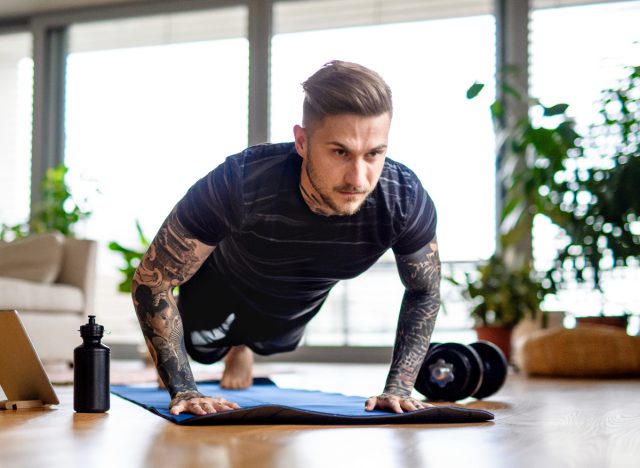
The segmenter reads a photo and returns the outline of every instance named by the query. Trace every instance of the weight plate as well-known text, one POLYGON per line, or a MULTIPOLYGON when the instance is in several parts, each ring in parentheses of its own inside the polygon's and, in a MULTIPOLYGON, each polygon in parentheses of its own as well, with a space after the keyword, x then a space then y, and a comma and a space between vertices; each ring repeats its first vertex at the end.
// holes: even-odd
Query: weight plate
POLYGON ((454 401, 466 398, 473 394, 480 386, 482 375, 482 366, 480 358, 472 348, 458 343, 437 344, 438 346, 429 352, 419 372, 415 387, 418 391, 431 400, 437 400, 454 401))
POLYGON ((427 396, 428 391, 423 383, 424 381, 426 385, 426 381, 427 375, 426 376, 427 370, 423 371, 424 364, 429 358, 430 354, 434 351, 436 347, 442 343, 435 342, 431 342, 428 349, 427 353, 423 362, 423 365, 420 370, 414 386, 417 391, 423 395, 427 396))
POLYGON ((480 388, 471 395, 478 399, 485 398, 496 393, 502 386, 506 379, 508 371, 508 364, 504 353, 493 343, 486 341, 479 341, 470 345, 477 353, 481 360, 483 367, 483 376, 480 388))

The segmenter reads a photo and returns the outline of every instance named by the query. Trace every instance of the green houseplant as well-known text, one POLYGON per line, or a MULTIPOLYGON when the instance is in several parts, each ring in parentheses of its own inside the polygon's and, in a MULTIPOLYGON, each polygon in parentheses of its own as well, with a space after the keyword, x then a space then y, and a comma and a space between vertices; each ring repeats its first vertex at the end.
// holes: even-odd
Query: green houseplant
POLYGON ((150 244, 148 239, 143 232, 138 219, 135 223, 140 247, 135 249, 126 247, 117 242, 113 241, 108 244, 109 249, 122 255, 124 265, 118 268, 122 275, 122 280, 118 286, 118 291, 125 293, 131 293, 131 284, 136 270, 139 265, 141 260, 150 244))
MULTIPOLYGON (((515 325, 525 318, 534 319, 539 312, 541 302, 547 294, 555 294, 556 286, 552 277, 542 278, 534 271, 530 245, 528 240, 533 227, 533 220, 536 215, 543 214, 559 225, 565 225, 570 216, 562 211, 549 195, 557 191, 555 175, 564 169, 565 162, 573 152, 579 151, 578 142, 580 135, 576 132, 574 123, 566 113, 568 106, 564 104, 546 106, 536 99, 531 99, 525 103, 530 112, 513 122, 506 123, 503 100, 496 100, 491 106, 491 113, 496 131, 497 149, 500 164, 497 176, 503 204, 499 217, 499 232, 496 253, 485 263, 479 264, 476 270, 466 275, 464 281, 450 280, 462 289, 462 295, 472 301, 471 315, 474 319, 479 338, 495 342, 509 355, 511 331, 515 325)), ((503 94, 522 104, 522 97, 514 88, 506 84, 503 88, 503 94)), ((472 100, 483 88, 483 84, 475 83, 467 91, 467 97, 472 100)))
MULTIPOLYGON (((572 219, 569 213, 562 209, 558 194, 565 187, 557 182, 557 175, 565 171, 567 161, 580 155, 582 150, 579 144, 581 136, 576 130, 575 122, 567 114, 568 105, 563 103, 547 106, 534 97, 526 102, 529 113, 512 122, 506 122, 504 100, 496 100, 490 108, 496 134, 499 168, 497 174, 499 188, 502 198, 502 209, 500 214, 498 250, 504 252, 508 264, 513 256, 510 250, 519 248, 524 255, 515 263, 529 263, 531 259, 530 245, 522 249, 519 244, 531 234, 533 227, 533 220, 536 215, 546 215, 556 225, 565 228, 572 219)), ((503 84, 503 95, 510 97, 512 101, 522 105, 523 98, 513 86, 503 84)), ((467 91, 467 97, 472 100, 483 88, 482 84, 476 83, 467 91)), ((507 69, 506 75, 514 73, 512 69, 507 69)))
MULTIPOLYGON (((589 129, 581 141, 582 152, 576 155, 561 176, 556 192, 552 194, 556 203, 567 217, 568 222, 563 226, 570 242, 559 252, 553 269, 558 282, 570 276, 579 282, 590 284, 603 295, 603 304, 607 303, 602 286, 603 272, 638 265, 640 260, 640 129, 640 66, 626 67, 626 75, 613 87, 602 91, 597 106, 599 118, 589 129)), ((627 310, 614 317, 604 317, 604 309, 597 321, 605 320, 626 329, 628 314, 639 312, 627 310)), ((584 321, 596 321, 593 317, 584 321)))
MULTIPOLYGON (((504 201, 500 219, 500 232, 497 249, 506 265, 513 272, 532 266, 530 246, 522 243, 531 233, 534 215, 545 215, 568 236, 568 243, 558 251, 556 261, 539 284, 545 294, 553 293, 571 277, 580 282, 589 282, 599 290, 603 271, 638 263, 640 256, 640 191, 637 187, 640 175, 640 67, 628 67, 628 75, 614 88, 603 90, 599 104, 600 121, 592 125, 585 137, 578 133, 573 122, 566 114, 567 104, 559 104, 547 107, 534 98, 528 102, 529 114, 510 124, 505 124, 503 101, 495 101, 491 107, 501 159, 498 177, 504 201)), ((476 287, 476 299, 494 305, 488 293, 499 294, 489 288, 480 288, 468 281, 466 285, 467 295, 476 287)), ((517 101, 521 98, 515 89, 506 85, 502 93, 517 101)), ((468 97, 472 98, 480 92, 482 85, 477 83, 468 90, 468 97)), ((478 272, 494 263, 491 259, 486 266, 480 266, 478 272)))
POLYGON ((41 194, 41 200, 34 208, 28 221, 10 226, 3 223, 0 227, 0 240, 13 240, 47 232, 57 231, 66 236, 73 236, 75 232, 75 225, 80 221, 87 219, 91 215, 91 211, 83 209, 74 198, 66 181, 68 168, 62 164, 47 170, 40 186, 41 194))
POLYGON ((479 265, 475 271, 465 273, 465 277, 462 282, 449 277, 451 282, 462 289, 463 296, 470 301, 472 308, 470 314, 474 321, 477 334, 479 339, 493 342, 502 349, 508 358, 510 354, 511 343, 511 332, 514 326, 525 318, 535 319, 540 311, 540 304, 546 295, 555 293, 555 284, 547 283, 528 265, 518 268, 510 267, 501 255, 495 253, 487 262, 479 265))
POLYGON ((466 295, 474 304, 471 314, 477 325, 488 327, 492 326, 513 327, 526 317, 536 318, 545 295, 555 292, 553 286, 544 286, 543 282, 530 267, 515 269, 508 267, 501 255, 495 254, 487 262, 479 266, 475 278, 467 272, 466 289, 466 295))
POLYGON ((569 266, 579 281, 590 280, 595 288, 599 288, 603 271, 619 267, 637 264, 640 252, 640 66, 629 67, 627 75, 613 88, 604 90, 598 103, 599 121, 592 125, 582 141, 583 150, 563 173, 555 196, 557 205, 571 220, 564 226, 571 242, 561 250, 556 263, 558 269, 569 266))

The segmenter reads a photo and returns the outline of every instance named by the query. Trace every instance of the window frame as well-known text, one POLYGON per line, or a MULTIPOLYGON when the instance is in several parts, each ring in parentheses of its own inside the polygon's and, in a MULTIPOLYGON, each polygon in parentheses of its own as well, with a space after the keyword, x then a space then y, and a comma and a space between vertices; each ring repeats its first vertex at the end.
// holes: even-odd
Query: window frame
MULTIPOLYGON (((44 148, 60 147, 59 140, 64 138, 62 126, 56 120, 64 120, 64 100, 60 101, 60 96, 54 97, 51 102, 43 83, 47 83, 55 89, 64 88, 64 72, 60 74, 64 53, 64 30, 74 23, 162 14, 214 9, 242 5, 249 7, 248 36, 250 46, 249 99, 249 143, 256 143, 268 140, 270 78, 269 80, 270 60, 269 56, 273 25, 273 8, 277 3, 301 0, 211 0, 182 0, 178 1, 154 1, 81 8, 65 12, 41 13, 0 21, 0 33, 30 30, 33 36, 35 78, 37 82, 34 94, 34 123, 33 127, 32 180, 40 181, 46 168, 62 161, 63 153, 52 154, 44 148), (57 66, 51 71, 51 60, 54 53, 57 66), (57 46, 52 48, 52 43, 57 41, 57 46), (46 113, 49 119, 43 119, 46 113)), ((531 5, 525 0, 518 2, 529 6, 518 12, 505 12, 504 8, 510 0, 493 0, 497 16, 515 19, 512 15, 528 14, 529 10, 595 3, 614 3, 626 0, 563 0, 532 0, 531 5)), ((522 34, 522 26, 512 32, 498 17, 497 26, 497 51, 514 46, 513 35, 522 34)), ((527 56, 527 41, 515 45, 519 50, 515 53, 527 56)), ((32 202, 37 201, 38 191, 33 189, 32 202)))

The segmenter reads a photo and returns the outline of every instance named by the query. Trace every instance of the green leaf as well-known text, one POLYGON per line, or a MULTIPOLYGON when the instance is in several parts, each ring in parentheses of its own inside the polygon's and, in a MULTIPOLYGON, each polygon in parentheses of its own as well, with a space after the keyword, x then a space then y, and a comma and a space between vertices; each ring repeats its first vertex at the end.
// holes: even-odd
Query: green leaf
POLYGON ((499 101, 495 101, 495 102, 491 104, 490 108, 493 119, 496 120, 501 119, 504 113, 504 108, 501 102, 499 101))
POLYGON ((113 251, 123 253, 121 254, 125 255, 137 254, 138 253, 116 242, 111 242, 108 244, 108 248, 113 251))
POLYGON ((543 106, 544 110, 544 116, 553 116, 560 115, 565 113, 569 106, 570 105, 562 103, 549 107, 547 107, 543 106))
POLYGON ((481 91, 484 87, 485 85, 482 83, 474 82, 468 89, 466 93, 467 100, 468 99, 472 99, 476 97, 481 91))
POLYGON ((141 245, 147 248, 149 247, 150 243, 146 236, 144 234, 141 227, 140 223, 138 219, 136 219, 135 222, 136 227, 138 234, 139 240, 141 245))

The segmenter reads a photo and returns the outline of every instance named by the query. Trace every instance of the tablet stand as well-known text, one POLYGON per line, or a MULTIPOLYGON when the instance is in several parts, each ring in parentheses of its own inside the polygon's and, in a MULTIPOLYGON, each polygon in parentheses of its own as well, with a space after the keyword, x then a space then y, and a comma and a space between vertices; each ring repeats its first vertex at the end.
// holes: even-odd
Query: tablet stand
POLYGON ((33 408, 44 407, 44 403, 40 400, 0 400, 0 410, 16 410, 20 409, 33 408))

